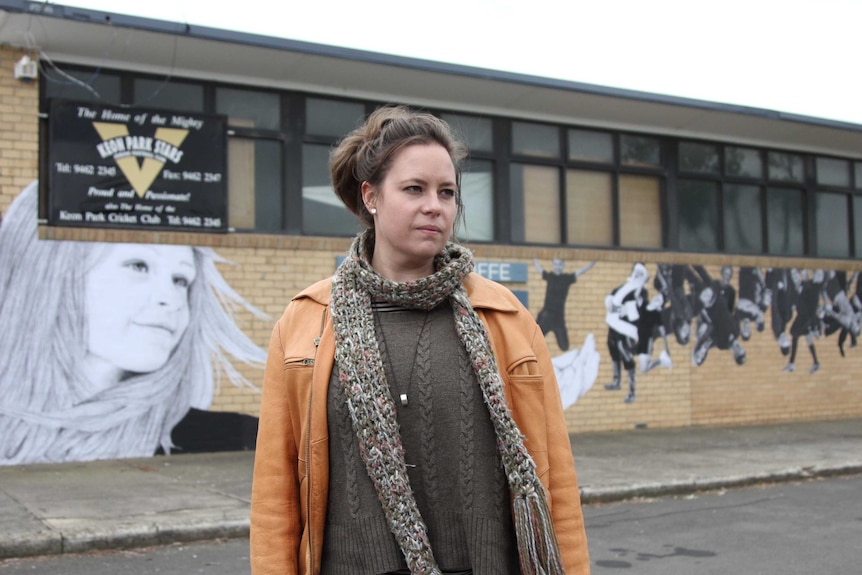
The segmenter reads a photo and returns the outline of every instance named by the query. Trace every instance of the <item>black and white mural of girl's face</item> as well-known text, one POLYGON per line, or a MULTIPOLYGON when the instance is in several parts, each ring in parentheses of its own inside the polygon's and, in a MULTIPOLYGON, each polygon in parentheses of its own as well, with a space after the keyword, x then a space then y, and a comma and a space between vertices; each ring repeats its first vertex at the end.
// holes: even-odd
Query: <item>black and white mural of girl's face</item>
POLYGON ((186 246, 133 244, 112 244, 101 250, 95 250, 85 281, 85 302, 87 333, 87 351, 84 361, 84 372, 90 374, 91 381, 96 375, 106 385, 119 381, 128 375, 153 372, 165 364, 190 324, 189 289, 197 277, 193 248, 186 246))

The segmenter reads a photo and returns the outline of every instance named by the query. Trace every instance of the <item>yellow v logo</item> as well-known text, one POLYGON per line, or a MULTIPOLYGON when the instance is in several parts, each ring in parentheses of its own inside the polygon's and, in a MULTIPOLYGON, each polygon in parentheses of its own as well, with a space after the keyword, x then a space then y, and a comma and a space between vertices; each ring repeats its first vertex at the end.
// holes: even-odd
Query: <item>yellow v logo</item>
MULTIPOLYGON (((165 161, 149 153, 144 156, 143 160, 140 164, 134 150, 129 153, 122 153, 115 154, 115 161, 139 197, 143 197, 149 189, 152 183, 164 167, 165 161)), ((128 127, 124 124, 93 122, 94 127, 104 142, 129 136, 128 127)), ((160 127, 155 130, 154 138, 168 143, 178 149, 188 134, 188 130, 160 127)))

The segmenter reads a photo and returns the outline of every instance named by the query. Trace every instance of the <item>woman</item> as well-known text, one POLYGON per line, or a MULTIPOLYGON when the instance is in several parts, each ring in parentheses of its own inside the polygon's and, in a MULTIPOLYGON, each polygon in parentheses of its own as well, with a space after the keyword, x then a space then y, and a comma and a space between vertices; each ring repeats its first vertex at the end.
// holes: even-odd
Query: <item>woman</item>
POLYGON ((0 464, 71 461, 144 456, 172 450, 171 432, 192 408, 205 410, 210 406, 218 379, 224 373, 234 385, 249 385, 231 364, 226 355, 251 365, 262 365, 266 356, 234 323, 232 314, 237 305, 261 316, 228 286, 214 265, 222 260, 210 249, 181 246, 122 244, 38 240, 37 235, 37 183, 32 183, 15 199, 0 229, 0 395, 0 464))
POLYGON ((251 562, 253 574, 515 573, 589 573, 589 560, 572 454, 550 356, 539 326, 509 290, 472 273, 472 253, 448 240, 461 207, 459 166, 467 151, 440 119, 397 106, 376 110, 361 127, 348 135, 331 155, 330 166, 334 191, 367 228, 355 241, 333 278, 320 281, 295 296, 274 328, 264 380, 251 509, 251 562))

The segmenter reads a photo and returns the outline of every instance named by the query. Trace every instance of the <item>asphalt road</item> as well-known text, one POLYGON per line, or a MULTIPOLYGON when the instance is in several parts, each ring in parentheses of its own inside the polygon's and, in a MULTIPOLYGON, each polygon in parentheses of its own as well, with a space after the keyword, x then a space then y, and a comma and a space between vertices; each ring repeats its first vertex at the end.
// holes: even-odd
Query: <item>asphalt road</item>
MULTIPOLYGON (((737 573, 752 575, 827 573, 841 575, 859 572, 859 546, 862 536, 862 475, 814 480, 801 483, 769 485, 682 497, 585 506, 585 513, 593 575, 633 573, 640 575, 701 575, 737 573)), ((245 575, 249 573, 247 539, 239 539, 132 550, 0 561, 0 574, 9 575, 38 573, 42 575, 141 575, 145 574, 184 575, 203 573, 210 575, 245 575)))

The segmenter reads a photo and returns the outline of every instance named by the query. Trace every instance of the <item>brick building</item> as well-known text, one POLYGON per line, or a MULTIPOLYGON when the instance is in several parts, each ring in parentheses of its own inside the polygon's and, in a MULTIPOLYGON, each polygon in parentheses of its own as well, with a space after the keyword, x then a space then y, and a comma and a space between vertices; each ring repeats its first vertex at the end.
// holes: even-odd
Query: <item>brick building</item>
MULTIPOLYGON (((453 123, 464 135, 472 151, 462 185, 468 216, 458 236, 475 251, 479 272, 512 288, 543 325, 568 407, 565 413, 571 432, 632 428, 735 424, 852 417, 862 415, 862 348, 855 347, 862 311, 858 275, 862 250, 862 126, 761 110, 438 63, 26 1, 0 0, 0 155, 0 214, 4 218, 20 193, 38 180, 39 242, 193 246, 212 249, 219 274, 244 303, 230 318, 249 341, 265 350, 274 319, 299 289, 332 273, 357 227, 328 188, 327 150, 363 116, 381 104, 398 103, 424 108, 453 123), (224 121, 223 148, 212 160, 226 195, 223 226, 216 232, 171 227, 60 221, 52 209, 69 193, 56 182, 69 181, 52 154, 65 128, 53 105, 66 101, 98 109, 127 110, 224 121), (25 57, 35 64, 35 77, 28 76, 25 57), (633 382, 637 395, 625 402, 633 382)), ((232 364, 249 384, 213 381, 212 398, 191 403, 202 411, 238 415, 246 428, 258 412, 260 370, 250 356, 232 364)), ((217 433, 203 423, 191 434, 202 449, 238 448, 236 443, 200 440, 217 433)), ((6 412, 23 410, 4 395, 15 383, 0 381, 6 412)), ((165 169, 154 175, 154 189, 171 175, 165 169)), ((99 166, 118 176, 109 156, 99 166)))

